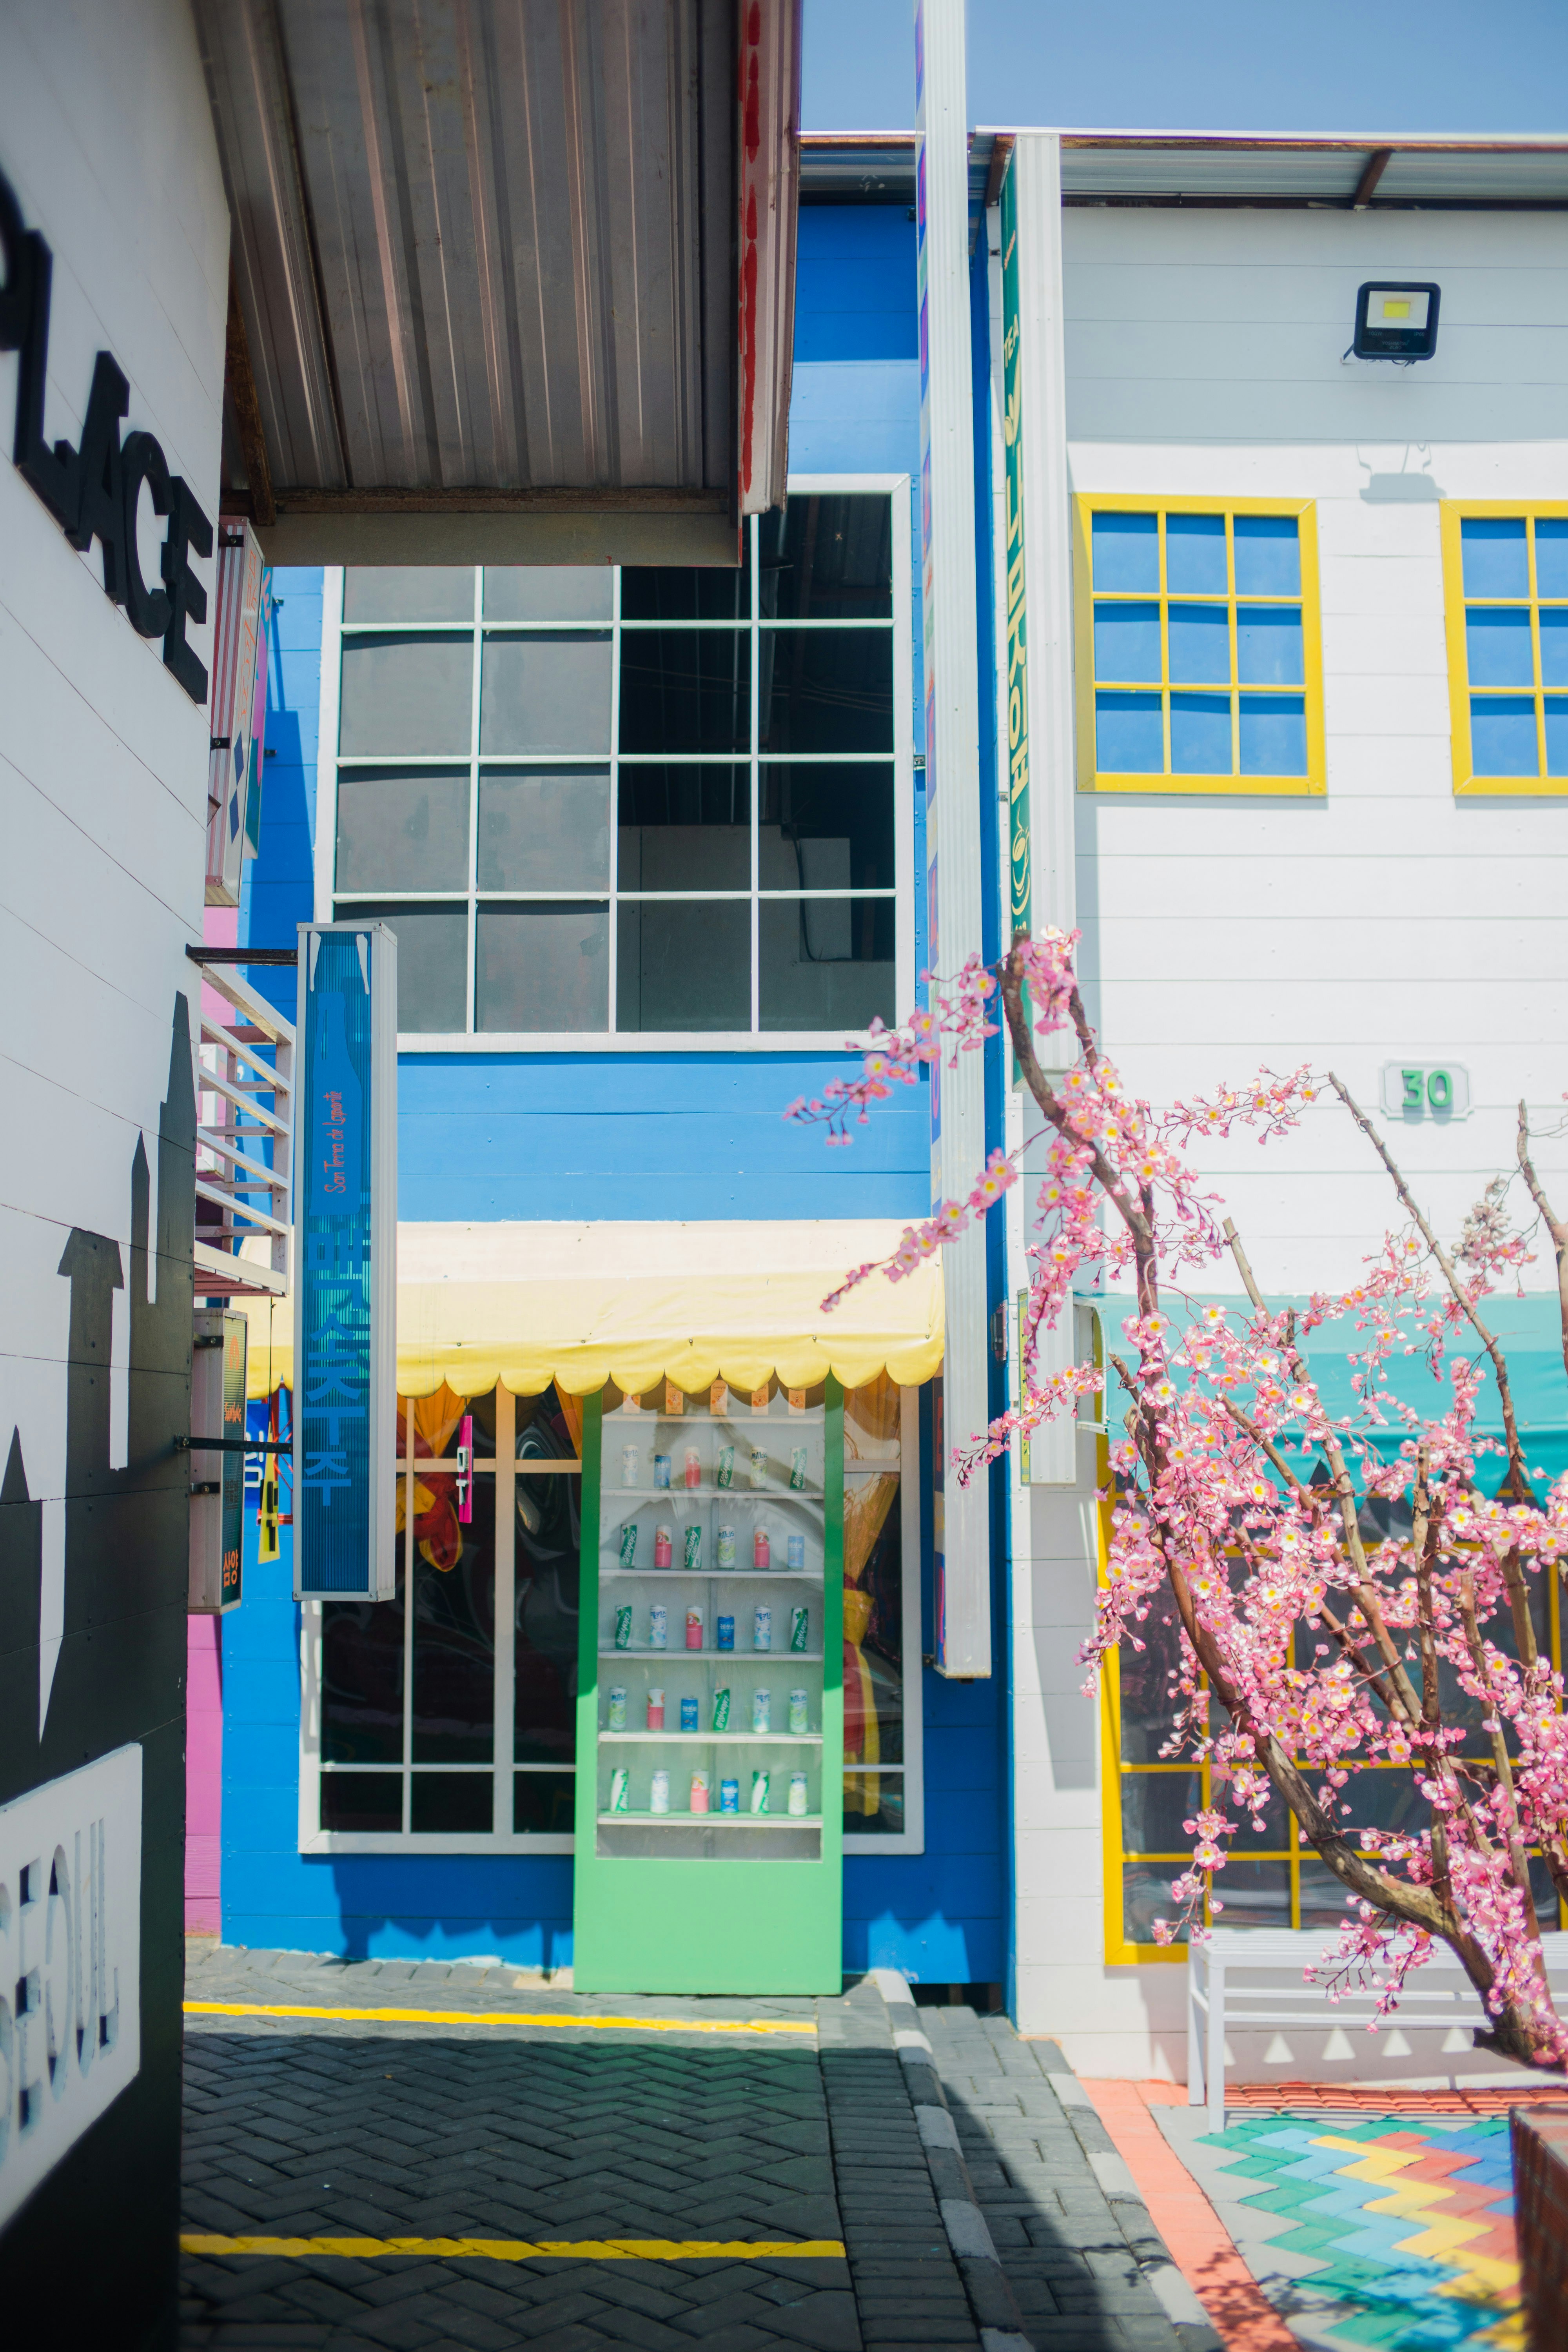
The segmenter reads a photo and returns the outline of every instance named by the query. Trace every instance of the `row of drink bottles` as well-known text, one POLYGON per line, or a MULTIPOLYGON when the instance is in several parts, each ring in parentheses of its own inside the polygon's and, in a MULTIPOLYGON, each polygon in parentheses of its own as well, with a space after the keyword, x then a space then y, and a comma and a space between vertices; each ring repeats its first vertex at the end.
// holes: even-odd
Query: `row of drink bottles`
MULTIPOLYGON (((788 1693, 788 1731, 795 1737, 809 1734, 809 1693, 799 1687, 788 1693)), ((628 1691, 619 1685, 607 1690, 607 1730, 625 1733, 628 1727, 628 1691)), ((764 1687, 753 1691, 752 1702, 752 1731, 759 1736, 772 1733, 771 1691, 764 1687)), ((726 1734, 730 1726, 731 1694, 727 1685, 712 1693, 711 1728, 714 1734, 726 1734)), ((666 1700, 663 1687, 653 1687, 647 1694, 647 1729, 659 1733, 666 1729, 666 1700)), ((681 1734, 698 1734, 700 1727, 700 1700, 695 1696, 683 1696, 679 1702, 679 1727, 681 1734)))
MULTIPOLYGON (((656 1603, 649 1606, 647 1649, 661 1652, 668 1647, 668 1611, 664 1605, 656 1603)), ((753 1612, 752 1649, 765 1654, 773 1648, 773 1612, 771 1606, 760 1605, 753 1612)), ((791 1608, 789 1646, 791 1652, 805 1653, 809 1645, 809 1609, 802 1603, 791 1608)), ((702 1606, 694 1604, 685 1612, 685 1649, 691 1653, 704 1650, 705 1615, 702 1606)), ((632 1649, 635 1611, 628 1603, 616 1608, 614 1643, 617 1650, 632 1649)), ((720 1653, 735 1651, 735 1620, 732 1614, 719 1614, 715 1620, 715 1647, 720 1653)))
MULTIPOLYGON (((631 1489, 640 1486, 646 1450, 634 1443, 624 1445, 621 1457, 622 1486, 631 1489)), ((715 1467, 714 1486, 721 1490, 733 1488, 737 1448, 731 1444, 720 1449, 715 1467)), ((747 1477, 752 1490, 764 1489, 769 1484, 769 1457, 763 1446, 751 1447, 747 1477)), ((695 1491, 702 1486, 702 1462, 699 1451, 693 1446, 686 1449, 680 1482, 688 1491, 695 1491)), ((670 1453, 656 1451, 652 1454, 653 1486, 666 1490, 673 1486, 674 1458, 670 1453)), ((795 1491, 805 1490, 808 1454, 805 1445, 792 1448, 788 1485, 795 1491)))
MULTIPOLYGON (((715 1531, 714 1563, 718 1570, 737 1569, 737 1530, 731 1526, 720 1526, 715 1531)), ((636 1570, 639 1531, 637 1522, 628 1520, 620 1528, 618 1548, 620 1567, 624 1571, 636 1570)), ((702 1529, 695 1523, 683 1530, 683 1565, 688 1573, 701 1573, 702 1529)), ((670 1525, 657 1525, 654 1533, 654 1569, 666 1570, 673 1568, 674 1529, 670 1525)), ((767 1528, 758 1527, 752 1534, 752 1565, 755 1571, 772 1570, 772 1540, 767 1528)), ((805 1565, 805 1535, 791 1533, 786 1538, 786 1560, 789 1570, 803 1571, 805 1565)))
MULTIPOLYGON (((711 1811, 711 1776, 700 1769, 690 1774, 689 1809, 693 1815, 706 1815, 711 1811)), ((809 1814, 808 1776, 802 1770, 790 1775, 786 1804, 787 1814, 797 1818, 809 1814)), ((656 1769, 651 1776, 648 1811, 657 1816, 670 1813, 670 1781, 668 1770, 656 1769)), ((766 1769, 752 1770, 749 1811, 754 1816, 769 1812, 772 1775, 766 1769)), ((626 1768, 616 1768, 612 1776, 609 1810, 613 1813, 630 1812, 630 1773, 626 1768)), ((719 1813, 736 1816, 741 1812, 739 1779, 726 1778, 719 1781, 719 1813)))

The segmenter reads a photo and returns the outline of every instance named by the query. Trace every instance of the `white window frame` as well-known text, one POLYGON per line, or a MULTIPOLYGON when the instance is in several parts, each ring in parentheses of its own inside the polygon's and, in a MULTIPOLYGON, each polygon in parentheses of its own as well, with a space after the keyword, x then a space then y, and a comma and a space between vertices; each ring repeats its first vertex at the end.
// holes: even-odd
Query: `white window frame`
MULTIPOLYGON (((408 1821, 412 1770, 476 1771, 481 1768, 416 1765, 411 1757, 413 1641, 413 1510, 405 1512, 404 1753, 401 1767, 323 1766, 321 1751, 322 1603, 317 1599, 301 1603, 300 1626, 300 1705, 298 1850, 305 1854, 572 1854, 576 1842, 571 1832, 518 1832, 509 1827, 515 1771, 560 1771, 564 1767, 491 1764, 493 1810, 491 1832, 344 1832, 321 1829, 321 1780, 334 1770, 400 1773, 405 1822, 408 1821)), ((918 1387, 902 1387, 900 1394, 900 1519, 903 1661, 903 1764, 869 1768, 903 1777, 906 1828, 898 1834, 844 1833, 843 1853, 868 1855, 920 1854, 925 1853, 921 1571, 921 1535, 918 1387)), ((479 1475, 492 1468, 496 1480, 496 1727, 498 1738, 510 1736, 515 1619, 515 1402, 504 1386, 498 1386, 495 1464, 476 1463, 479 1475)), ((398 1473, 411 1484, 419 1465, 404 1457, 398 1473)))
MULTIPOLYGON (((915 946, 910 477, 906 474, 792 475, 788 495, 886 495, 891 509, 895 832, 895 1015, 913 1001, 915 946)), ((866 1030, 619 1031, 399 1033, 399 1054, 595 1053, 781 1053, 861 1048, 869 1041, 866 1030)), ((324 572, 321 692, 313 867, 316 920, 333 918, 343 585, 342 566, 324 572)), ((620 662, 620 572, 614 569, 611 622, 574 625, 608 628, 612 637, 611 749, 602 761, 584 754, 583 764, 609 766, 612 811, 608 992, 608 1018, 614 1021, 616 1003, 617 926, 614 919, 618 840, 618 694, 620 662)), ((515 633, 515 624, 486 624, 481 612, 482 567, 476 566, 473 621, 422 625, 453 634, 515 633)), ((467 761, 472 781, 479 777, 479 665, 476 661, 472 731, 467 761)), ((757 896, 752 889, 752 1020, 757 1016, 757 896)), ((467 977, 470 1021, 475 983, 474 936, 470 926, 467 977)), ((658 625, 672 629, 709 630, 731 625, 688 621, 658 625)), ((680 763, 742 764, 718 755, 688 755, 680 763)), ((470 784, 470 861, 475 857, 476 781, 470 784)), ((752 623, 760 627, 758 571, 753 564, 752 623)), ((805 622, 777 625, 836 630, 837 622, 805 622)), ((462 754, 426 761, 433 768, 463 763, 462 754)), ((365 892, 358 897, 379 904, 398 894, 365 892)), ((364 755, 364 765, 386 765, 390 755, 364 755)), ((754 796, 761 761, 755 753, 750 762, 754 796)), ((483 894, 471 885, 467 898, 472 910, 483 894)), ((758 664, 752 663, 752 695, 755 706, 758 664)), ((404 625, 364 624, 377 633, 404 625)), ((847 890, 824 896, 864 897, 866 892, 847 890)), ((490 764, 522 765, 492 754, 490 764)), ((596 895, 574 890, 574 901, 596 895)))

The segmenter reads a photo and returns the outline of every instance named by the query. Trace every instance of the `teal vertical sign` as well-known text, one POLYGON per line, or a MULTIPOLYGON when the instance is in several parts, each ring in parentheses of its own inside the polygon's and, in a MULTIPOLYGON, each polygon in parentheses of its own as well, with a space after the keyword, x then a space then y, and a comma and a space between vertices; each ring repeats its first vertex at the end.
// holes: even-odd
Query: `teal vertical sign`
POLYGON ((296 1597, 343 1595, 374 1599, 390 1595, 395 1582, 392 1487, 395 1454, 395 939, 381 925, 301 926, 296 1179, 294 1533, 296 1597))

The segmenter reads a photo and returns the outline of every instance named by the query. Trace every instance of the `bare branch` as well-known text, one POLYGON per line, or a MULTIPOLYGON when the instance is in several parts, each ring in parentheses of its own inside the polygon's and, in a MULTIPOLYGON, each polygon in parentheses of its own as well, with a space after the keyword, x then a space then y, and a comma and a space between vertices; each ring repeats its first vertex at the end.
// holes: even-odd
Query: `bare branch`
POLYGON ((1568 1370, 1568 1225, 1556 1216, 1546 1197, 1531 1155, 1529 1121, 1526 1102, 1521 1098, 1518 1108, 1517 1157, 1527 1188, 1554 1246, 1558 1277, 1562 1344, 1565 1370, 1568 1370))

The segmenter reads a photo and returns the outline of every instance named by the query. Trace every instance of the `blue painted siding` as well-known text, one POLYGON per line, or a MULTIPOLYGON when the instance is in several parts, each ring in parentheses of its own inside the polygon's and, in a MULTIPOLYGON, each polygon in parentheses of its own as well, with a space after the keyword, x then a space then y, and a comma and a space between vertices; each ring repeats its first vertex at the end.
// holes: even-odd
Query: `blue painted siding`
MULTIPOLYGON (((929 1116, 925 1090, 900 1092, 842 1152, 826 1150, 820 1134, 784 1126, 784 1104, 819 1092, 845 1056, 764 1052, 714 1055, 406 1055, 399 1066, 399 1213, 407 1220, 921 1217, 930 1205, 929 1116)), ((279 1562, 258 1565, 254 1519, 247 1527, 246 1601, 223 1625, 225 1693, 224 1935, 234 1942, 390 1958, 495 1953, 520 1966, 562 1967, 571 1959, 572 1864, 566 1856, 300 1856, 298 1847, 299 1613, 292 1601, 289 1530, 279 1562)), ((845 1866, 845 1968, 889 1965, 924 1981, 999 1980, 1006 1964, 1001 1656, 991 1682, 962 1685, 924 1675, 926 1853, 853 1856, 845 1866)), ((801 215, 791 462, 796 472, 919 473, 919 412, 914 228, 902 206, 808 208, 801 215)), ((247 870, 240 936, 257 945, 292 945, 296 922, 311 915, 321 593, 319 571, 278 573, 262 857, 247 870)), ((923 793, 916 793, 917 970, 925 961, 923 793)), ((912 538, 916 743, 922 712, 917 514, 912 538)), ((931 1634, 910 1628, 911 1660, 931 1634)))

